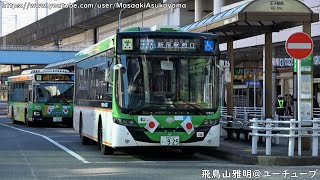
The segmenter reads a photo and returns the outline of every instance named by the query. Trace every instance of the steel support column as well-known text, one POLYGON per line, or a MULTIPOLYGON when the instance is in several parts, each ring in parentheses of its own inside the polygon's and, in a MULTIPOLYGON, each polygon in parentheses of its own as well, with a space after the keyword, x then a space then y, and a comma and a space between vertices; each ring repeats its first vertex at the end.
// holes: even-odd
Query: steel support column
MULTIPOLYGON (((277 99, 277 89, 278 85, 277 76, 277 69, 276 65, 272 67, 272 87, 273 85, 272 90, 272 114, 273 112, 273 115, 276 110, 276 106, 275 106, 277 99)), ((274 53, 273 52, 273 56, 275 57, 278 55, 274 53)))
MULTIPOLYGON (((313 103, 314 97, 313 99, 314 94, 313 81, 314 83, 313 78, 313 60, 312 58, 311 73, 310 71, 311 77, 311 97, 312 95, 311 100, 311 104, 313 108, 313 103)), ((303 22, 303 32, 309 35, 310 37, 311 35, 311 22, 303 22)), ((313 109, 312 107, 311 116, 312 118, 313 116, 313 109)))
POLYGON ((201 20, 203 16, 203 9, 202 0, 195 0, 195 22, 201 20))
POLYGON ((227 54, 230 65, 231 82, 227 83, 227 111, 228 115, 232 116, 233 114, 233 86, 234 68, 234 61, 233 44, 233 40, 229 40, 227 43, 227 54))
POLYGON ((269 32, 265 34, 265 43, 263 51, 263 71, 264 76, 263 80, 264 88, 263 87, 264 103, 263 101, 264 106, 265 118, 272 118, 272 106, 274 106, 272 103, 272 58, 272 32, 269 32))

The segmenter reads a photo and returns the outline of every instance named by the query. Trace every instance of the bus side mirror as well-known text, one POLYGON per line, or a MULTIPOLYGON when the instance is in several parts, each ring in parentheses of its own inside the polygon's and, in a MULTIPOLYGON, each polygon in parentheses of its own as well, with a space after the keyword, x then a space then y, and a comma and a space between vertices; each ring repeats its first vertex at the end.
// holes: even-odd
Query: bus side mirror
POLYGON ((114 65, 113 69, 116 70, 121 70, 123 74, 124 73, 125 73, 126 70, 125 67, 124 68, 122 64, 117 64, 115 65, 114 65))
POLYGON ((116 70, 118 70, 122 68, 124 66, 121 64, 118 64, 114 65, 113 69, 116 70))

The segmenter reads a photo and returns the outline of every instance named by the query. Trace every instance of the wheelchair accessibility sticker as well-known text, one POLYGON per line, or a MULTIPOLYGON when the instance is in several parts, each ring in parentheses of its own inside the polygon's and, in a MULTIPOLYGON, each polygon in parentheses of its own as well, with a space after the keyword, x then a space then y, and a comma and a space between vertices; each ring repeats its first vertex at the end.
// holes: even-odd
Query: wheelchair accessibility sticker
POLYGON ((214 41, 212 40, 204 40, 204 51, 207 52, 214 52, 214 41))

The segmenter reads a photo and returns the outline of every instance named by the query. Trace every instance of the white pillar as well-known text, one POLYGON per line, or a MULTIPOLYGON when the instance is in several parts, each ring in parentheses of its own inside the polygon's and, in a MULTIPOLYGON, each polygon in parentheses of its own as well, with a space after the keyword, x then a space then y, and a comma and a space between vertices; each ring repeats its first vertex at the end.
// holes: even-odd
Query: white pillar
POLYGON ((294 130, 296 126, 294 122, 297 120, 294 119, 290 119, 290 127, 289 134, 291 137, 289 137, 288 150, 288 156, 294 156, 294 149, 295 137, 292 137, 293 136, 295 135, 295 130, 294 130))
POLYGON ((2 13, 3 3, 4 2, 0 1, 0 37, 3 36, 2 31, 3 24, 1 23, 3 23, 2 20, 2 13))
MULTIPOLYGON (((38 21, 39 17, 38 19, 38 6, 36 6, 35 11, 35 21, 38 21)), ((35 4, 37 5, 38 4, 38 0, 35 0, 35 4)))
POLYGON ((256 155, 257 153, 257 147, 258 139, 257 132, 258 134, 258 129, 256 129, 258 126, 258 121, 257 123, 258 119, 257 118, 253 118, 253 120, 252 127, 253 125, 252 134, 253 134, 252 137, 252 155, 256 155))
POLYGON ((266 136, 267 134, 266 139, 266 155, 271 155, 271 143, 272 145, 271 141, 272 137, 271 138, 272 133, 271 126, 271 121, 273 121, 269 118, 267 118, 266 121, 266 129, 267 127, 266 132, 266 136))
POLYGON ((221 8, 223 7, 225 2, 224 1, 226 0, 213 0, 214 2, 213 3, 214 15, 220 13, 221 12, 221 8))
POLYGON ((320 119, 318 118, 314 118, 313 127, 314 128, 313 131, 312 147, 312 156, 318 156, 318 140, 319 138, 318 139, 319 130, 315 130, 319 128, 319 122, 318 122, 320 119))
POLYGON ((195 0, 195 22, 201 20, 203 16, 202 13, 203 15, 203 11, 202 0, 195 0))

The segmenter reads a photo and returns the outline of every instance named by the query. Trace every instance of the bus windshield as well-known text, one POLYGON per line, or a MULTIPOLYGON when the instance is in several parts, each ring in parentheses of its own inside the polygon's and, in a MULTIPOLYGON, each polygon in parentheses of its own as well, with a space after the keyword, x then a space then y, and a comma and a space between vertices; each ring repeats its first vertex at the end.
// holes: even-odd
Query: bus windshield
POLYGON ((73 83, 42 83, 35 85, 35 99, 34 97, 35 102, 48 103, 67 103, 72 102, 73 98, 73 90, 74 86, 73 83))
POLYGON ((218 86, 214 84, 214 70, 214 62, 213 57, 208 56, 204 57, 177 57, 143 55, 139 56, 127 56, 126 60, 121 60, 125 67, 126 71, 119 74, 122 78, 118 78, 118 92, 117 97, 118 103, 121 108, 132 109, 146 108, 151 107, 154 109, 162 110, 177 109, 191 110, 212 109, 216 107, 218 96, 215 96, 218 86))

